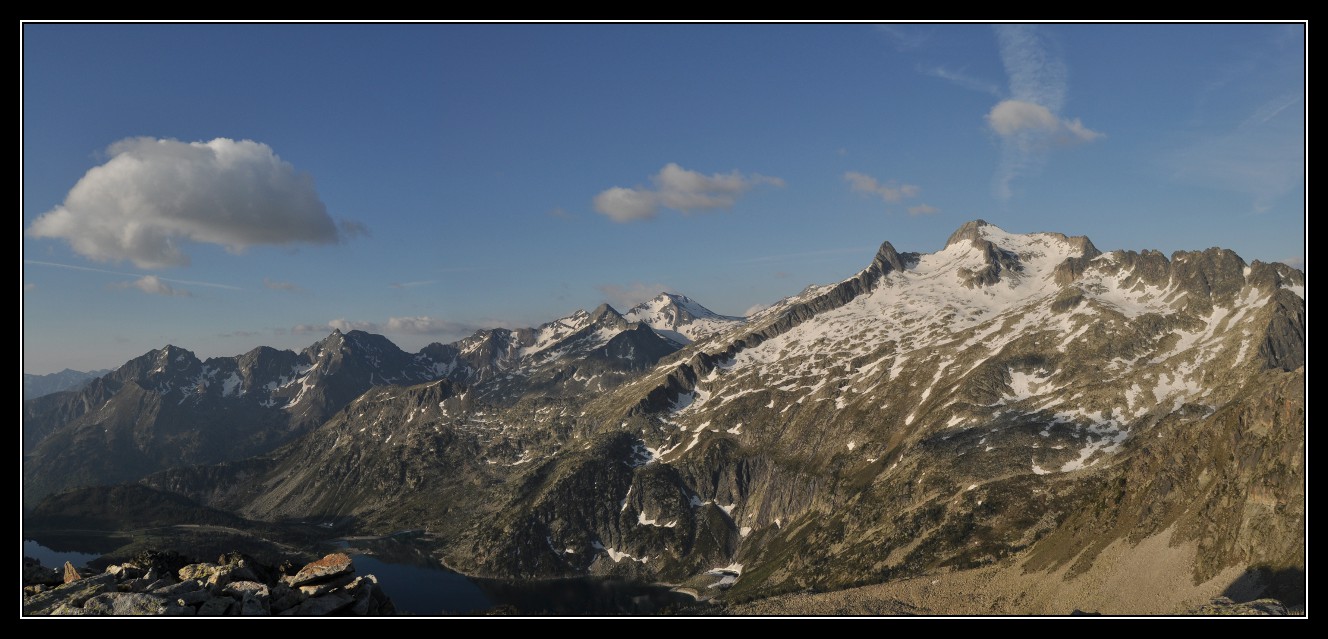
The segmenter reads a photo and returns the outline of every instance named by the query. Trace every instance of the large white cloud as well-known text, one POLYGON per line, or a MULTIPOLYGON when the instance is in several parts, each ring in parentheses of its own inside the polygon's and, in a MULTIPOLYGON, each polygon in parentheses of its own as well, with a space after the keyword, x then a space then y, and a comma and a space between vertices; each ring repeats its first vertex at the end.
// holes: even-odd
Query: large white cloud
POLYGON ((995 105, 986 117, 989 125, 995 133, 1029 150, 1054 146, 1064 146, 1093 141, 1103 135, 1084 127, 1079 119, 1060 119, 1044 106, 1031 102, 1010 99, 1002 101, 995 105))
POLYGON ((108 147, 109 161, 88 171, 68 193, 63 204, 37 218, 28 231, 32 236, 65 239, 76 252, 98 261, 130 260, 141 269, 188 265, 189 259, 180 246, 187 241, 216 244, 238 253, 254 245, 330 244, 364 229, 354 222, 339 230, 314 188, 313 179, 278 157, 268 145, 248 140, 215 139, 206 143, 142 137, 120 141, 108 147))
POLYGON ((650 178, 656 187, 612 187, 601 192, 592 199, 596 211, 619 223, 653 218, 661 207, 679 211, 685 214, 700 211, 731 208, 739 196, 760 184, 785 185, 782 179, 758 175, 745 176, 736 171, 726 174, 705 175, 682 167, 675 163, 669 163, 658 173, 650 178))

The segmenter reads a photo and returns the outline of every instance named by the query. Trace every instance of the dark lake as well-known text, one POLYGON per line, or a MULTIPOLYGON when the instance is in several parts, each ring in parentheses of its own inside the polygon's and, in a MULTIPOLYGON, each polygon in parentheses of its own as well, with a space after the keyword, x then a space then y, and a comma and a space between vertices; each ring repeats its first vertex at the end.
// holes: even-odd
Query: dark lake
POLYGON ((71 562, 77 567, 84 567, 90 561, 99 557, 102 553, 92 552, 80 552, 73 550, 55 550, 33 540, 23 539, 23 556, 32 557, 39 560, 43 566, 54 568, 61 568, 66 561, 71 562))
MULTIPOLYGON (((446 569, 432 559, 426 549, 414 544, 395 541, 380 541, 349 548, 344 541, 337 544, 351 554, 357 574, 374 574, 400 614, 424 616, 479 615, 497 607, 505 614, 527 616, 608 616, 703 612, 707 604, 696 604, 690 596, 672 591, 662 586, 616 579, 590 577, 531 581, 474 579, 446 569)), ((44 566, 58 568, 67 560, 81 567, 119 545, 110 539, 104 538, 64 538, 23 541, 23 554, 40 560, 44 566)))

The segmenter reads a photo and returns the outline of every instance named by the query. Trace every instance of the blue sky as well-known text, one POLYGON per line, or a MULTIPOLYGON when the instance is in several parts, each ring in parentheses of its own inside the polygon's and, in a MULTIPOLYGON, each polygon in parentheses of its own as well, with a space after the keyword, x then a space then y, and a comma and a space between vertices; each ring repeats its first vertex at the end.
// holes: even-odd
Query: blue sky
POLYGON ((867 265, 882 240, 902 251, 935 252, 958 225, 979 217, 1012 232, 1054 231, 1089 236, 1101 250, 1232 248, 1246 260, 1304 262, 1306 24, 148 24, 25 24, 22 28, 22 300, 24 372, 109 368, 168 342, 207 356, 240 354, 260 344, 299 350, 338 327, 382 332, 409 352, 490 326, 533 326, 606 301, 622 310, 665 289, 682 293, 720 313, 739 315, 815 284, 839 281, 867 265))

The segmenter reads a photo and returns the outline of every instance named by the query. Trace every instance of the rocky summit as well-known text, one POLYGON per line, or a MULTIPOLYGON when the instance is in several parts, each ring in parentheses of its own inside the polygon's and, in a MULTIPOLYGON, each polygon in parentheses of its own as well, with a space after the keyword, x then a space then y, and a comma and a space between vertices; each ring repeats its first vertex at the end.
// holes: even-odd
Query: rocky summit
MULTIPOLYGON (((269 368, 194 359, 180 348, 151 353, 82 388, 25 403, 25 496, 107 480, 129 480, 250 522, 312 521, 364 534, 427 529, 435 557, 463 573, 502 578, 608 576, 661 582, 738 611, 818 614, 817 606, 868 614, 1066 614, 1075 609, 1117 614, 1184 614, 1239 586, 1251 599, 1272 590, 1292 607, 1305 562, 1305 275, 1281 263, 1246 262, 1230 250, 1101 252, 1088 238, 1049 233, 1017 234, 978 219, 960 226, 936 252, 900 251, 887 241, 864 269, 843 281, 811 287, 748 318, 722 317, 680 294, 666 294, 621 314, 607 305, 525 330, 494 329, 406 356, 377 335, 337 333, 301 354, 255 351, 269 368), (167 412, 209 402, 206 419, 170 426, 189 447, 234 415, 227 446, 191 448, 208 454, 148 453, 147 439, 112 434, 162 426, 167 412), (77 458, 89 469, 116 467, 119 475, 62 472, 77 458), (861 593, 850 605, 825 593, 861 593)), ((43 502, 45 518, 61 509, 43 502)))
POLYGON ((307 565, 291 576, 238 554, 223 555, 216 563, 191 563, 174 570, 149 552, 135 561, 111 565, 101 574, 82 575, 67 562, 63 571, 63 584, 55 580, 55 572, 43 569, 37 561, 25 558, 23 614, 27 616, 306 616, 394 616, 396 610, 373 575, 356 576, 349 556, 334 553, 307 565))

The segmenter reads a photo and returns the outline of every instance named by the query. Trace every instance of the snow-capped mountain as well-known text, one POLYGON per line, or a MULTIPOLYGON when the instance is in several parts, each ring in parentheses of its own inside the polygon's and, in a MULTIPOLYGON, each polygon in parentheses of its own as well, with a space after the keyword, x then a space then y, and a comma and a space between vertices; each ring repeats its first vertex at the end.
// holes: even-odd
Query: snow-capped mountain
POLYGON ((641 322, 649 326, 661 335, 676 342, 682 346, 742 323, 747 318, 718 315, 687 297, 679 294, 664 292, 654 298, 633 307, 623 317, 630 322, 641 322))
POLYGON ((452 345, 432 345, 411 359, 437 381, 371 388, 314 430, 267 456, 238 465, 173 469, 148 478, 149 484, 246 517, 269 521, 313 516, 364 531, 429 527, 447 564, 474 574, 511 577, 605 574, 669 581, 703 594, 746 598, 1012 564, 1045 573, 1054 585, 1092 574, 1091 582, 1130 588, 1129 562, 1149 563, 1152 544, 1186 549, 1160 571, 1196 583, 1250 570, 1304 570, 1305 276, 1284 264, 1247 263, 1231 251, 1101 253, 1087 238, 1050 233, 1013 234, 979 220, 962 225, 936 252, 899 252, 887 241, 866 268, 842 282, 812 287, 747 319, 718 317, 684 297, 666 294, 620 315, 606 306, 530 329, 484 331, 452 345))

